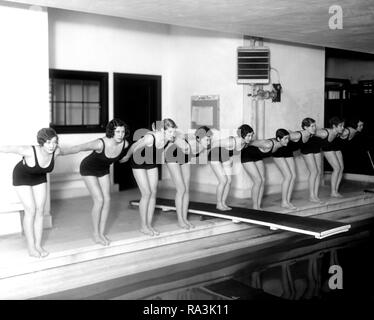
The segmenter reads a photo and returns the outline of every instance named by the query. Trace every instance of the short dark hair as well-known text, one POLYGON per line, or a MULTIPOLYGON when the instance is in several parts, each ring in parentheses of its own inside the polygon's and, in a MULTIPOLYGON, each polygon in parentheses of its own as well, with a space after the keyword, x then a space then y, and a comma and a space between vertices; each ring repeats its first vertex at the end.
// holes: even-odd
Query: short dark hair
POLYGON ((363 119, 362 121, 361 118, 357 117, 353 118, 352 118, 347 121, 347 126, 349 126, 355 129, 357 129, 358 125, 359 122, 363 122, 364 123, 363 119))
POLYGON ((46 141, 50 140, 55 137, 57 138, 57 144, 58 142, 58 136, 56 132, 53 128, 43 128, 39 130, 37 134, 37 141, 40 146, 43 146, 46 141))
POLYGON ((279 141, 280 140, 284 137, 289 135, 289 133, 286 129, 280 128, 276 130, 276 137, 279 141))
POLYGON ((169 128, 177 128, 177 126, 175 122, 171 119, 170 118, 166 118, 160 121, 159 120, 152 123, 152 130, 159 130, 163 129, 166 130, 169 128))
POLYGON ((302 121, 301 125, 302 129, 305 129, 305 127, 310 127, 313 123, 317 123, 316 122, 313 118, 306 117, 308 118, 304 118, 302 121))
POLYGON ((253 131, 252 127, 246 124, 244 124, 240 126, 237 130, 237 135, 242 138, 244 139, 248 134, 253 132, 253 131))
POLYGON ((128 125, 123 121, 120 119, 115 118, 109 122, 106 127, 106 137, 110 138, 114 137, 114 133, 117 127, 124 127, 125 129, 125 138, 127 138, 128 137, 130 133, 128 125))
POLYGON ((195 130, 195 136, 197 140, 200 140, 206 136, 210 137, 213 136, 213 133, 209 127, 205 126, 202 126, 195 130))
POLYGON ((330 127, 337 126, 341 123, 345 122, 343 121, 345 120, 339 117, 335 116, 329 119, 329 121, 330 127))

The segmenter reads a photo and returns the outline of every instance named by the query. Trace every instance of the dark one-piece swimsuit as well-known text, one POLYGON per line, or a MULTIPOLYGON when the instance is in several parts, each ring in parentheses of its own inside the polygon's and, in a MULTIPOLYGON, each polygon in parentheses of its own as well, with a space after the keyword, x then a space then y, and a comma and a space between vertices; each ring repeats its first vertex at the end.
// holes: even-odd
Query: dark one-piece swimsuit
POLYGON ((147 133, 153 136, 153 142, 151 146, 146 146, 143 148, 136 150, 132 155, 130 161, 130 165, 132 169, 144 169, 148 170, 150 169, 157 168, 158 165, 162 163, 162 154, 170 142, 169 140, 162 148, 156 148, 156 139, 153 133, 147 133))
POLYGON ((287 146, 280 147, 277 151, 276 151, 271 155, 275 158, 286 158, 293 157, 293 153, 296 151, 301 149, 304 144, 302 137, 302 133, 299 131, 297 132, 301 135, 300 136, 299 140, 295 142, 291 140, 288 142, 287 146))
POLYGON ((129 147, 125 147, 126 143, 124 139, 122 149, 118 156, 112 158, 108 158, 105 154, 105 146, 104 139, 100 138, 103 144, 103 150, 99 153, 94 151, 82 160, 80 167, 80 174, 83 176, 89 176, 102 177, 110 173, 109 169, 111 164, 119 160, 125 156, 129 147))
POLYGON ((269 140, 272 142, 272 146, 268 152, 262 152, 259 148, 259 147, 249 145, 241 150, 241 161, 242 163, 259 161, 271 156, 274 145, 274 144, 273 140, 269 140))
POLYGON ((36 152, 35 146, 32 146, 34 154, 35 159, 35 163, 34 167, 29 167, 26 163, 24 158, 16 165, 13 171, 13 185, 16 186, 23 186, 21 185, 33 186, 47 182, 46 174, 52 171, 54 167, 54 160, 55 152, 53 152, 52 157, 50 163, 46 168, 40 167, 37 157, 36 152))

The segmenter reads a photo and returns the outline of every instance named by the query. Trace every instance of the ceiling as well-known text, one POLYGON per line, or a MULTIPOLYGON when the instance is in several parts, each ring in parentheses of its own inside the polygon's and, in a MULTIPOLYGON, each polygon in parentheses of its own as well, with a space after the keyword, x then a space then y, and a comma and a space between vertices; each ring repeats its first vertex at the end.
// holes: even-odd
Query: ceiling
POLYGON ((168 24, 205 29, 277 40, 370 53, 374 54, 374 0, 230 0, 32 0, 8 1, 71 10, 168 24), (343 28, 333 30, 329 29, 329 19, 334 14, 329 14, 329 7, 335 4, 340 4, 343 14, 343 28))

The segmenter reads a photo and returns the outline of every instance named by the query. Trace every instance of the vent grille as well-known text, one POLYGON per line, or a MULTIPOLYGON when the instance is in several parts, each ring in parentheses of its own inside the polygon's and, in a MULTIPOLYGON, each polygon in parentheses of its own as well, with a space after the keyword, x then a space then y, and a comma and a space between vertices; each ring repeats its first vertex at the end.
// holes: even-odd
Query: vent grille
POLYGON ((270 82, 270 52, 269 48, 262 47, 254 48, 239 47, 237 51, 238 62, 237 79, 238 84, 266 84, 270 82))

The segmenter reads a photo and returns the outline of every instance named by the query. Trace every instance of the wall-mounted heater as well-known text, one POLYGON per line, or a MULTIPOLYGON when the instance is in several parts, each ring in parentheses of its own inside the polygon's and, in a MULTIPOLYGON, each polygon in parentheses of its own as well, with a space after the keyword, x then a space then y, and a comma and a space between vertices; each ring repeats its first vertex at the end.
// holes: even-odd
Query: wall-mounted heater
POLYGON ((238 65, 237 74, 237 80, 238 84, 268 84, 270 81, 270 52, 269 48, 263 47, 238 47, 237 52, 237 61, 238 65))

